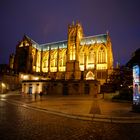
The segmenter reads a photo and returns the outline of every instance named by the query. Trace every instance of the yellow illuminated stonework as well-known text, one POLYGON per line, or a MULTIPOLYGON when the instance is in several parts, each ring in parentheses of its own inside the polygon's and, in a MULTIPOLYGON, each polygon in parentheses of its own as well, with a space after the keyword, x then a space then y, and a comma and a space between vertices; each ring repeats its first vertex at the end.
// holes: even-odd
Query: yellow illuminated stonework
POLYGON ((67 79, 65 80, 72 79, 98 80, 102 83, 104 83, 107 79, 113 68, 113 57, 112 46, 109 34, 108 33, 85 37, 83 33, 83 29, 80 23, 75 23, 77 24, 72 23, 74 24, 68 26, 68 36, 67 40, 49 43, 43 44, 40 45, 27 36, 24 36, 21 42, 17 45, 16 50, 16 52, 14 62, 14 69, 26 73, 39 73, 40 75, 44 75, 47 77, 54 79, 67 79))

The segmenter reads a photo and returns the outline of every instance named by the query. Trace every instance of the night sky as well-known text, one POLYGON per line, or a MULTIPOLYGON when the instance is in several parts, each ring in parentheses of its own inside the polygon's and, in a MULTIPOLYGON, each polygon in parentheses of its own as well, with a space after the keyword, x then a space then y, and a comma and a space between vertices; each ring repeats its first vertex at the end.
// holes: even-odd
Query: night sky
POLYGON ((130 59, 131 55, 136 49, 140 48, 140 0, 0 0, 0 63, 9 63, 9 56, 11 53, 15 53, 15 49, 17 44, 22 38, 25 33, 27 35, 35 41, 40 44, 59 41, 66 40, 67 38, 67 26, 73 22, 71 21, 77 21, 81 22, 85 36, 90 36, 100 34, 105 34, 108 30, 111 38, 114 56, 114 66, 117 61, 122 65, 126 63, 130 59))

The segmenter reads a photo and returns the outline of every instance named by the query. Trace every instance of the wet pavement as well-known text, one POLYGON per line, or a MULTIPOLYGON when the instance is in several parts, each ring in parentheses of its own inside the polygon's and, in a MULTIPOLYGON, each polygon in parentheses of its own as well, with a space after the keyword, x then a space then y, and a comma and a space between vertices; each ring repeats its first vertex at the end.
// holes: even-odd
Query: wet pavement
POLYGON ((140 113, 136 113, 132 111, 132 103, 130 102, 113 102, 108 98, 105 97, 103 100, 101 95, 98 95, 98 98, 94 98, 91 96, 83 95, 85 96, 44 96, 40 97, 39 94, 36 98, 34 95, 27 95, 21 96, 21 94, 14 92, 10 94, 6 94, 0 97, 4 100, 5 98, 14 103, 21 104, 22 104, 27 107, 31 107, 35 109, 39 109, 56 115, 65 116, 73 118, 88 120, 102 121, 124 123, 140 123, 140 113))
MULTIPOLYGON (((100 122, 90 121, 78 119, 73 119, 68 117, 50 114, 39 109, 35 109, 31 107, 33 106, 28 106, 28 108, 24 107, 23 105, 29 104, 38 104, 40 99, 39 98, 35 100, 32 98, 25 98, 15 95, 13 96, 2 97, 0 100, 0 139, 3 140, 57 140, 111 140, 116 140, 120 139, 129 140, 133 139, 134 140, 138 140, 140 136, 139 129, 140 131, 140 124, 134 123, 112 123, 100 122), (12 100, 16 101, 18 102, 12 102, 14 101, 12 100), (21 103, 22 100, 22 104, 21 103)), ((51 97, 49 97, 50 101, 50 102, 55 100, 51 97)), ((58 99, 56 100, 61 100, 62 102, 62 97, 57 97, 58 99)), ((95 113, 102 113, 97 111, 93 112, 95 113)), ((46 99, 41 99, 45 102, 46 99)), ((66 100, 65 98, 65 102, 66 104, 66 100)), ((68 105, 70 104, 69 102, 68 105)))

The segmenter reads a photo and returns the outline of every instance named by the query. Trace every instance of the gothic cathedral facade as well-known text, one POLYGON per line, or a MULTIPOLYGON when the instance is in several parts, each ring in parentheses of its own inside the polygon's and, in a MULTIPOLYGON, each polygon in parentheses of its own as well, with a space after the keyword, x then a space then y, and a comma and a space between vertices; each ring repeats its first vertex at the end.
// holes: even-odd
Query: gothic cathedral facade
POLYGON ((113 68, 113 58, 112 45, 110 37, 108 33, 85 37, 83 33, 83 29, 80 23, 75 23, 77 24, 68 25, 68 36, 67 40, 62 41, 43 44, 40 45, 27 36, 24 36, 22 40, 20 41, 16 47, 16 52, 14 56, 10 57, 10 62, 11 62, 10 66, 18 72, 28 73, 33 74, 39 74, 52 79, 63 79, 67 80, 71 79, 80 80, 80 79, 85 80, 97 80, 101 82, 102 85, 107 79, 110 73, 112 72, 113 68))

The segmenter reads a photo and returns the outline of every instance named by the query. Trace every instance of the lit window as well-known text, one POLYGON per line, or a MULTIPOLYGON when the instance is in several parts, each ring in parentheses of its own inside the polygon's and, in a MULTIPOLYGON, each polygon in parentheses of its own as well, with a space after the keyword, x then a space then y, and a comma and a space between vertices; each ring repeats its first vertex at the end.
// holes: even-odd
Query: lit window
POLYGON ((84 64, 84 53, 82 53, 84 52, 80 53, 80 64, 84 64))
POLYGON ((99 50, 98 55, 98 63, 105 63, 106 61, 106 53, 105 48, 101 47, 99 50))
POLYGON ((92 50, 90 53, 89 51, 88 59, 88 63, 91 64, 95 63, 95 54, 92 50))

